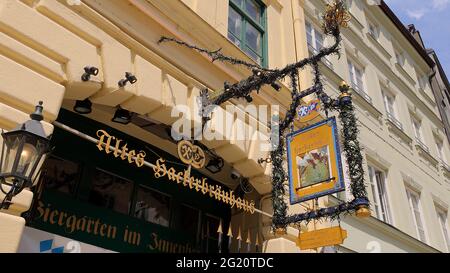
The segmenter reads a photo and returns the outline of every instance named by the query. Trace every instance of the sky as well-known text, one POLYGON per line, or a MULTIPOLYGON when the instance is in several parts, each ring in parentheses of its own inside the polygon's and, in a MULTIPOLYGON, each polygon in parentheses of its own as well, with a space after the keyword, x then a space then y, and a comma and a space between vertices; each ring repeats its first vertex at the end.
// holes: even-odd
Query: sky
POLYGON ((414 24, 417 30, 419 30, 426 48, 432 48, 435 50, 448 78, 450 78, 450 0, 384 0, 405 25, 414 24))

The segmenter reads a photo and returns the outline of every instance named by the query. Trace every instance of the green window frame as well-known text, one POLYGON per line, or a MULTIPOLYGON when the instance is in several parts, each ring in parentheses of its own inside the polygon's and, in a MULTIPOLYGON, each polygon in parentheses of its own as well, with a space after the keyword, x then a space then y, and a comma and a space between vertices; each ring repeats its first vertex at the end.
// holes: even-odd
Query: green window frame
POLYGON ((267 67, 267 35, 266 26, 267 24, 266 7, 261 0, 229 0, 228 29, 228 39, 231 41, 243 51, 252 59, 264 67, 267 67), (251 39, 252 34, 256 33, 260 35, 258 47, 258 38, 254 39, 251 39), (248 7, 257 7, 260 12, 254 12, 248 7), (237 22, 233 27, 231 22, 237 22))

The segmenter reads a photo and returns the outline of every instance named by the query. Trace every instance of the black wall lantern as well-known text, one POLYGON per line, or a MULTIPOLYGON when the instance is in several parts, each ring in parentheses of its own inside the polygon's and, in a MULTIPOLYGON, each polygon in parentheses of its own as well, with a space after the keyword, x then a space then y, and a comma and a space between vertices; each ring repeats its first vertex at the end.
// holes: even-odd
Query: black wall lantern
POLYGON ((3 142, 0 161, 0 190, 5 194, 5 198, 0 202, 0 208, 8 209, 14 196, 18 194, 25 188, 32 186, 32 179, 37 172, 37 168, 43 157, 49 150, 49 140, 45 134, 43 127, 40 121, 43 120, 43 111, 42 100, 36 107, 35 112, 30 115, 31 119, 20 125, 15 129, 8 132, 2 132, 3 142), (11 187, 7 190, 5 185, 11 187))

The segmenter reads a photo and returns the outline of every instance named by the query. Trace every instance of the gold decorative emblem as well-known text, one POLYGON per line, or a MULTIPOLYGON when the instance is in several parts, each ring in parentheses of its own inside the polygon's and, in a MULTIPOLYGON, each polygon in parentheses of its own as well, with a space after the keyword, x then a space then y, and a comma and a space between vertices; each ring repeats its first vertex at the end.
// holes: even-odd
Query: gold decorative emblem
POLYGON ((348 27, 348 23, 352 18, 347 9, 343 1, 338 0, 331 4, 327 4, 326 10, 323 19, 323 29, 326 34, 331 34, 338 29, 338 25, 339 26, 346 28, 348 27))
POLYGON ((185 140, 183 140, 178 143, 178 153, 179 157, 182 162, 191 166, 198 169, 204 167, 206 160, 206 158, 203 150, 198 146, 193 144, 189 141, 185 140))

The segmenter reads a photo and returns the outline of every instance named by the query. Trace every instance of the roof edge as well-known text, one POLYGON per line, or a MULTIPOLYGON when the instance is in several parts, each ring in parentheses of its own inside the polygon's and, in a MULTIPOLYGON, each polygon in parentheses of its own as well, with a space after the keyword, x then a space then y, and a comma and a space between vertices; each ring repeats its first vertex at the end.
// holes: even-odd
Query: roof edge
POLYGON ((421 56, 429 66, 431 68, 435 67, 435 63, 430 57, 427 53, 424 47, 421 46, 418 42, 410 33, 400 20, 384 1, 385 0, 382 0, 380 6, 381 9, 391 21, 400 31, 403 35, 411 44, 421 56))

